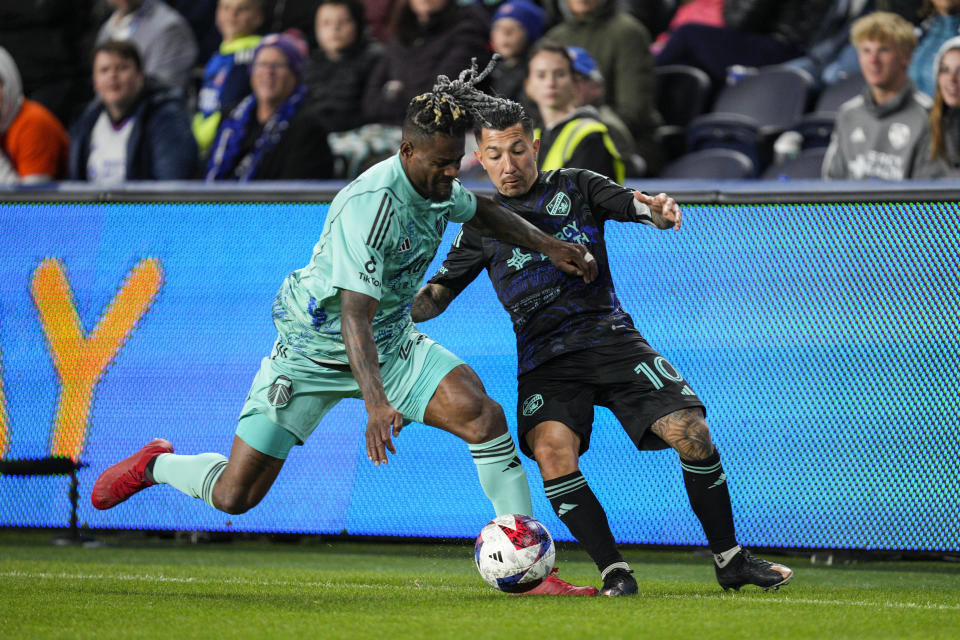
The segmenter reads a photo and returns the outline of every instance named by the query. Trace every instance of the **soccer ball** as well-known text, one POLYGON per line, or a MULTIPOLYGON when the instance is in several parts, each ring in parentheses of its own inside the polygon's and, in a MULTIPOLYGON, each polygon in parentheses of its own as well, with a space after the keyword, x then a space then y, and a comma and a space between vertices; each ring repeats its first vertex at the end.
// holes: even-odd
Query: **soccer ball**
POLYGON ((536 587, 548 576, 554 565, 555 557, 555 548, 551 535, 543 524, 532 517, 520 514, 501 515, 487 524, 476 539, 475 548, 475 562, 481 575, 491 586, 508 593, 523 593, 536 587))

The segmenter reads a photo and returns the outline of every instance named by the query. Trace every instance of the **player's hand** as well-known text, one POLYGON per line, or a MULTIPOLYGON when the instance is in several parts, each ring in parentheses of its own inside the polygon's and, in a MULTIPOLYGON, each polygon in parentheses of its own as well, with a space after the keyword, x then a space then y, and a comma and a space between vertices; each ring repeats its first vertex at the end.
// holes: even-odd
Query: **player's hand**
POLYGON ((586 247, 578 244, 566 242, 558 242, 555 248, 551 250, 549 257, 552 263, 565 274, 581 277, 588 283, 594 280, 598 274, 598 266, 595 259, 586 247))
POLYGON ((647 205, 650 209, 653 221, 655 226, 660 229, 668 229, 672 227, 674 230, 679 231, 682 225, 682 212, 675 200, 664 193, 657 194, 656 196, 648 196, 638 191, 634 191, 634 197, 640 202, 647 205))
POLYGON ((388 403, 384 403, 373 407, 368 407, 368 420, 365 435, 368 458, 376 465, 388 463, 386 451, 396 455, 396 450, 391 439, 391 430, 394 437, 398 436, 403 426, 403 415, 388 403))

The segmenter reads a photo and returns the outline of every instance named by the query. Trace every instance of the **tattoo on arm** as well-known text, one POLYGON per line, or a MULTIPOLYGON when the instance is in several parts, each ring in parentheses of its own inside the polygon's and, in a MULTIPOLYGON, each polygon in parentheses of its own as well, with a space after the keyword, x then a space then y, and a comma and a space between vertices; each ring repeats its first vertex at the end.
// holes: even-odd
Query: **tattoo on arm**
POLYGON ((545 253, 550 253, 546 250, 556 239, 543 232, 520 216, 501 207, 491 200, 482 196, 477 196, 477 211, 475 217, 465 224, 485 237, 493 237, 500 241, 536 250, 545 253))
POLYGON ((456 295, 452 289, 439 284, 427 283, 416 295, 412 304, 410 312, 411 317, 414 322, 421 322, 440 315, 447 307, 456 295))
POLYGON ((379 367, 379 354, 373 337, 372 318, 376 311, 378 303, 374 298, 359 293, 343 290, 341 294, 342 307, 341 316, 341 329, 345 348, 352 372, 361 390, 365 403, 374 403, 379 404, 387 402, 379 367))
POLYGON ((707 425, 700 409, 681 409, 659 419, 651 426, 651 431, 679 453, 681 459, 688 461, 702 460, 713 454, 714 448, 707 425))

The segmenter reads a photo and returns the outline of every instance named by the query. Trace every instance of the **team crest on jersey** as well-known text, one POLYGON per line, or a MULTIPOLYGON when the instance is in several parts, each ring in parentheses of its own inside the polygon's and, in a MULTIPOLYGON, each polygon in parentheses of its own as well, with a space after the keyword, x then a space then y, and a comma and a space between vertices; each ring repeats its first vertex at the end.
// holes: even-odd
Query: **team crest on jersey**
POLYGON ((515 247, 513 250, 512 257, 506 261, 507 265, 512 267, 516 270, 520 270, 528 262, 533 258, 528 254, 515 247))
POLYGON ((268 391, 268 399, 271 405, 277 407, 285 405, 289 400, 292 394, 292 383, 290 379, 285 376, 279 376, 275 381, 268 391))
POLYGON ((888 132, 888 138, 891 145, 896 149, 901 149, 908 143, 910 136, 910 129, 908 125, 899 122, 895 122, 890 125, 888 132))
POLYGON ((571 208, 571 200, 564 192, 557 192, 555 195, 547 205, 546 210, 550 216, 566 216, 569 212, 571 208))
POLYGON ((530 416, 537 412, 543 406, 544 402, 543 398, 541 394, 533 394, 524 401, 522 407, 522 412, 524 416, 530 416))

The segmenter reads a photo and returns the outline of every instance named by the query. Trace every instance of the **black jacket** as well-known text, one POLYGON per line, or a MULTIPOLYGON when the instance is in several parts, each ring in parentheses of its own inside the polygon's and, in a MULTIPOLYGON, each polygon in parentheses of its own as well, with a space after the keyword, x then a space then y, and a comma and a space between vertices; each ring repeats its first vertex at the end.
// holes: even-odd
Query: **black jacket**
POLYGON ((365 123, 363 112, 363 96, 368 78, 382 55, 383 46, 361 37, 352 47, 343 52, 338 60, 330 60, 321 48, 313 52, 305 68, 304 81, 308 89, 308 108, 321 119, 328 131, 339 132, 355 128, 365 123))

